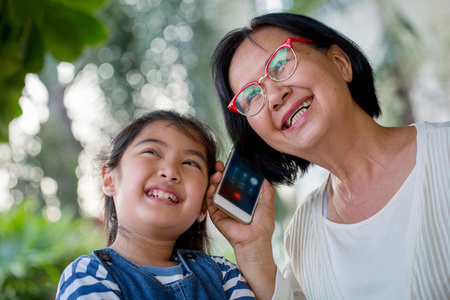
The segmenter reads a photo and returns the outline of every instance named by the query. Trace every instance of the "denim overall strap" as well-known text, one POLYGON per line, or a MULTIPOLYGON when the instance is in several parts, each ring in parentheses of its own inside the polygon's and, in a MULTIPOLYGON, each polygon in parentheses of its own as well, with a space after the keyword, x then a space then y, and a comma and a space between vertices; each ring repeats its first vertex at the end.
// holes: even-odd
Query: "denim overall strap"
MULTIPOLYGON (((177 258, 186 268, 189 272, 194 274, 198 283, 194 285, 189 286, 189 288, 184 288, 184 292, 186 293, 186 299, 204 299, 225 300, 227 299, 223 285, 223 278, 222 271, 214 260, 203 252, 188 250, 179 250, 177 254, 177 258), (200 295, 205 295, 201 297, 200 295)), ((184 299, 183 297, 178 299, 184 299)))
POLYGON ((219 300, 226 299, 222 283, 223 279, 220 269, 214 261, 204 253, 196 251, 179 251, 177 259, 188 270, 188 275, 182 280, 168 285, 164 285, 154 278, 154 276, 143 268, 126 259, 113 250, 108 248, 100 250, 95 250, 90 256, 102 264, 120 287, 123 299, 141 299, 145 300, 176 299, 194 299, 205 300, 210 299, 219 300))

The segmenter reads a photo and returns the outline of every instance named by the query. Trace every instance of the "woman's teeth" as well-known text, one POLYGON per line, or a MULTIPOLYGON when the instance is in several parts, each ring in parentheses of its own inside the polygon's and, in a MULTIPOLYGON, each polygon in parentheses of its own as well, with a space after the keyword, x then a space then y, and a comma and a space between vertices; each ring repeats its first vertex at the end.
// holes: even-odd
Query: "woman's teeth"
POLYGON ((154 190, 151 190, 146 193, 146 194, 148 197, 152 197, 156 198, 165 199, 169 200, 174 203, 179 203, 179 201, 175 195, 166 192, 154 190))
POLYGON ((312 100, 308 100, 303 103, 286 122, 286 127, 289 128, 305 113, 312 103, 312 100))

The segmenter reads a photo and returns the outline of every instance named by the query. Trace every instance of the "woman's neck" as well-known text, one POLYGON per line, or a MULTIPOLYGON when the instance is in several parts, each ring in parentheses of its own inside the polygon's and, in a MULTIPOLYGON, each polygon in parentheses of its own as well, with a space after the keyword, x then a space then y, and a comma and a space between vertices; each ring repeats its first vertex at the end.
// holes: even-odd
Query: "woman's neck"
MULTIPOLYGON (((330 169, 331 173, 329 184, 327 189, 329 202, 329 220, 341 223, 353 223, 364 220, 378 212, 395 194, 414 168, 417 149, 415 127, 381 128, 381 134, 374 135, 371 141, 367 141, 368 145, 358 145, 347 154, 340 164, 336 164, 334 169, 330 169)), ((361 141, 357 143, 365 143, 361 141)))
POLYGON ((414 138, 412 135, 398 134, 409 130, 405 127, 393 128, 381 126, 371 118, 368 114, 360 112, 361 108, 357 108, 358 110, 354 111, 353 118, 346 120, 337 120, 328 130, 321 141, 308 154, 307 160, 328 170, 334 175, 347 185, 361 180, 361 176, 371 177, 373 173, 380 169, 390 165, 393 158, 414 138))
POLYGON ((406 127, 388 128, 377 125, 367 136, 361 135, 345 148, 341 156, 337 157, 327 169, 351 190, 359 186, 365 181, 370 182, 379 177, 383 178, 393 176, 400 170, 396 167, 411 165, 415 165, 416 143, 416 132, 415 127, 406 127))

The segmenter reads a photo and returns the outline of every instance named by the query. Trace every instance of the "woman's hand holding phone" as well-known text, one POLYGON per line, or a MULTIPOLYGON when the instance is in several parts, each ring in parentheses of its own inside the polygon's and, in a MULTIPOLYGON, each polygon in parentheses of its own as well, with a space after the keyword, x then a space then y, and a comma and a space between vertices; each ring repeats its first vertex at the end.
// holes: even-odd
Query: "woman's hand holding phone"
POLYGON ((241 222, 246 224, 251 223, 260 198, 262 186, 265 177, 259 171, 254 169, 247 160, 238 153, 233 147, 229 154, 225 168, 222 173, 222 178, 218 186, 213 200, 215 205, 234 218, 241 222))
POLYGON ((275 191, 272 185, 265 179, 261 193, 261 198, 254 214, 253 221, 249 224, 244 224, 236 220, 214 205, 213 200, 216 189, 222 179, 224 168, 223 162, 219 161, 216 164, 216 173, 210 177, 210 186, 207 191, 206 196, 206 200, 211 219, 218 229, 230 243, 234 250, 237 263, 253 291, 257 296, 258 299, 271 299, 275 286, 276 272, 277 268, 273 258, 272 247, 272 237, 275 227, 274 219, 275 217, 275 208, 274 203, 275 191))

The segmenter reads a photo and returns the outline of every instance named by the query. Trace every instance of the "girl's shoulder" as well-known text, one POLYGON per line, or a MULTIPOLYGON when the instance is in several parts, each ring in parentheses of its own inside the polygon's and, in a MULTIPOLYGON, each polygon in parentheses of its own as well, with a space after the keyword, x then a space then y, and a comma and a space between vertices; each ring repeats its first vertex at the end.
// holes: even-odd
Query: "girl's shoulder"
POLYGON ((99 261, 92 255, 82 255, 76 259, 66 267, 61 276, 58 287, 56 299, 72 297, 74 296, 79 297, 93 293, 106 293, 102 295, 108 296, 108 299, 120 299, 120 290, 118 285, 99 261))
POLYGON ((223 285, 225 289, 228 299, 255 299, 255 295, 251 290, 246 280, 238 268, 237 265, 226 258, 222 256, 209 255, 210 258, 218 265, 222 272, 223 278, 223 285))
POLYGON ((210 258, 223 270, 228 270, 237 269, 237 265, 226 258, 222 256, 209 255, 210 258))
POLYGON ((90 254, 91 255, 83 255, 79 257, 67 266, 62 275, 63 278, 69 278, 74 276, 78 276, 93 275, 96 277, 101 276, 99 277, 104 277, 107 273, 106 269, 105 269, 94 255, 90 254))
POLYGON ((236 264, 235 264, 223 256, 213 255, 207 254, 201 251, 195 250, 178 250, 178 257, 191 258, 201 258, 210 261, 212 260, 215 264, 217 264, 222 271, 226 271, 230 270, 237 269, 237 268, 236 264))

